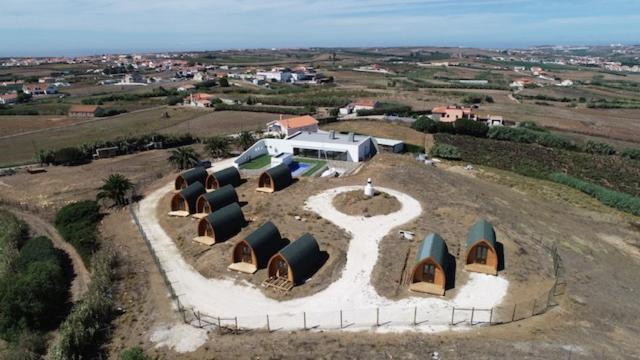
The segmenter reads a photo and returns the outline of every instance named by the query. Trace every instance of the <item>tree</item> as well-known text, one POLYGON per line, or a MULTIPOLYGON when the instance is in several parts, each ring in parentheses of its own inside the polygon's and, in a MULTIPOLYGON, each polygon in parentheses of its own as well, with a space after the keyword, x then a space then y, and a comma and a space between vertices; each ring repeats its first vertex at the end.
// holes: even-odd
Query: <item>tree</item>
POLYGON ((170 151, 170 155, 168 161, 178 169, 178 170, 182 170, 193 167, 197 165, 199 161, 199 156, 196 152, 192 147, 180 147, 182 148, 177 148, 170 151))
POLYGON ((42 165, 48 165, 54 162, 55 156, 54 152, 51 150, 40 149, 36 154, 36 158, 38 162, 42 165))
POLYGON ((221 87, 227 87, 231 86, 229 84, 228 78, 225 76, 220 79, 219 83, 221 87))
POLYGON ((417 118, 415 122, 411 124, 411 127, 416 130, 425 133, 432 133, 436 132, 436 121, 426 116, 421 116, 417 118))
POLYGON ((115 205, 120 206, 125 205, 125 194, 133 188, 133 184, 128 178, 123 175, 119 174, 112 174, 106 179, 104 179, 103 185, 99 189, 99 191, 95 199, 100 200, 109 199, 115 202, 115 205))
POLYGON ((246 150, 254 144, 256 140, 254 136, 250 132, 246 131, 242 131, 239 136, 237 140, 238 143, 243 150, 246 150))
POLYGON ((224 157, 228 155, 229 151, 229 141, 227 137, 221 136, 214 136, 216 137, 209 138, 206 142, 205 149, 209 155, 215 158, 224 157))
POLYGON ((446 159, 455 160, 461 159, 460 153, 457 147, 447 144, 437 143, 430 149, 430 156, 434 157, 438 157, 446 159))

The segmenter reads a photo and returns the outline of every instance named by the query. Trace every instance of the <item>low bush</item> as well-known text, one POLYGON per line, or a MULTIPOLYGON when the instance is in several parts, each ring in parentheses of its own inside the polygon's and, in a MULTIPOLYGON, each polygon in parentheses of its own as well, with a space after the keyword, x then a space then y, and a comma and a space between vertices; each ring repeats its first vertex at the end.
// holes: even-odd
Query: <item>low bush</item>
POLYGON ((97 202, 88 200, 68 204, 59 210, 55 218, 55 226, 65 240, 75 247, 87 265, 90 261, 91 255, 98 249, 99 245, 97 230, 97 225, 101 218, 100 208, 97 202))
POLYGON ((535 143, 544 146, 565 149, 575 149, 576 147, 572 141, 562 136, 549 133, 532 130, 522 127, 506 127, 496 126, 490 128, 487 134, 488 139, 503 140, 524 143, 535 143))
POLYGON ((523 128, 534 131, 543 132, 548 132, 548 130, 540 126, 536 123, 532 121, 524 121, 518 125, 518 127, 523 128))
POLYGON ((125 113, 128 111, 125 109, 106 109, 99 107, 98 107, 95 112, 95 117, 107 117, 114 116, 120 114, 125 113))
POLYGON ((616 154, 616 149, 612 145, 605 143, 598 142, 590 140, 585 143, 584 147, 584 151, 588 153, 594 154, 607 155, 612 155, 616 154))
POLYGON ((621 155, 623 158, 627 158, 636 160, 640 160, 640 148, 627 148, 622 151, 621 155))
POLYGON ((430 150, 429 156, 436 157, 453 160, 457 160, 461 159, 461 154, 457 147, 448 144, 436 143, 430 150))
POLYGON ((150 360, 151 358, 147 356, 141 348, 136 346, 125 350, 120 353, 118 357, 118 360, 150 360))
POLYGON ((232 111, 264 112, 269 113, 276 113, 294 115, 304 115, 313 114, 315 111, 315 109, 306 107, 304 108, 292 108, 269 106, 245 105, 229 105, 222 103, 214 104, 214 108, 218 111, 223 111, 227 110, 232 111))
POLYGON ((418 153, 423 154, 425 153, 425 149, 423 146, 412 144, 406 143, 405 146, 405 151, 409 153, 418 153))
POLYGON ((629 195, 624 193, 611 190, 595 184, 590 183, 562 173, 554 173, 550 175, 550 179, 555 182, 569 186, 587 194, 595 198, 602 203, 622 211, 628 212, 636 215, 640 215, 640 198, 629 195))
POLYGON ((487 133, 489 130, 489 126, 482 122, 475 121, 467 119, 459 119, 454 122, 455 133, 457 134, 474 136, 475 137, 486 137, 487 133))
POLYGON ((357 113, 358 116, 373 116, 377 115, 398 114, 409 114, 412 110, 411 106, 401 104, 393 103, 380 103, 376 109, 370 110, 358 110, 357 113))
POLYGON ((91 161, 91 155, 83 151, 77 147, 66 147, 54 151, 53 156, 52 163, 55 165, 59 165, 72 166, 84 164, 91 161))
POLYGON ((411 128, 424 133, 435 133, 437 128, 436 126, 437 122, 434 120, 426 116, 421 116, 416 119, 416 121, 411 124, 411 128))

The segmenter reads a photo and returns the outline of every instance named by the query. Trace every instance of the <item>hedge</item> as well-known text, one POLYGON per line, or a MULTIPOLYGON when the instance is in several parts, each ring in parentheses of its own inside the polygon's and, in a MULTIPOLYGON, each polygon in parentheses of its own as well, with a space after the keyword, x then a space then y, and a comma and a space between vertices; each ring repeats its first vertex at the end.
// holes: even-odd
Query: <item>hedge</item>
POLYGON ((571 150, 576 149, 576 145, 570 140, 562 136, 549 133, 531 130, 524 128, 496 126, 490 128, 486 136, 491 139, 502 140, 524 143, 535 143, 543 146, 571 150))
POLYGON ((579 179, 562 173, 552 173, 549 177, 552 181, 572 187, 595 198, 602 203, 622 211, 628 212, 635 215, 640 215, 640 198, 624 193, 611 190, 579 179))
POLYGON ((584 150, 585 152, 593 154, 608 155, 613 155, 616 153, 616 149, 612 145, 605 143, 598 142, 590 140, 585 143, 584 150))
POLYGON ((269 106, 245 105, 229 105, 221 103, 219 104, 215 104, 214 107, 217 111, 226 111, 224 110, 233 111, 262 112, 271 113, 276 113, 294 115, 306 115, 314 113, 316 109, 308 108, 309 107, 301 108, 292 108, 269 106))

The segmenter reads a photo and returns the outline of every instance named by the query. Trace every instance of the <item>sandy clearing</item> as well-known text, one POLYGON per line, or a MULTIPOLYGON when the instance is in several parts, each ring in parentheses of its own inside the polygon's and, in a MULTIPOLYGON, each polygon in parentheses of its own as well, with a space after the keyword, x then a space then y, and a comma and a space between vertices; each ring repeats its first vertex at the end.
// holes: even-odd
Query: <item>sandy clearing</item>
MULTIPOLYGON (((239 326, 247 328, 262 328, 266 326, 266 315, 269 314, 271 329, 299 329, 303 327, 305 312, 307 327, 318 329, 336 329, 361 330, 370 329, 376 322, 376 309, 379 308, 379 322, 385 325, 374 329, 381 332, 410 330, 428 332, 447 330, 451 317, 452 306, 461 307, 489 308, 499 305, 506 294, 508 283, 504 278, 480 274, 470 274, 469 281, 460 290, 459 295, 449 301, 434 297, 413 297, 395 301, 379 296, 371 283, 371 274, 378 257, 379 241, 393 229, 418 217, 422 211, 421 203, 406 194, 387 188, 377 188, 396 197, 402 205, 401 209, 394 213, 366 218, 346 215, 333 208, 332 201, 337 194, 361 188, 357 186, 349 186, 332 189, 310 197, 305 204, 305 208, 316 213, 349 232, 352 236, 347 253, 347 261, 340 278, 324 290, 311 296, 281 302, 268 298, 257 288, 248 284, 237 285, 232 279, 207 279, 186 262, 173 241, 160 226, 155 214, 159 201, 171 188, 171 183, 151 193, 141 202, 138 212, 140 222, 147 235, 184 306, 213 317, 233 318, 237 316, 239 326), (340 321, 340 310, 342 310, 342 325, 340 321), (414 312, 418 324, 414 325, 414 312)), ((470 317, 470 313, 457 311, 453 323, 462 323, 470 317)), ((489 312, 478 311, 474 318, 475 322, 488 320, 489 312)), ((214 165, 214 171, 228 166, 229 160, 214 165)))
POLYGON ((192 326, 185 324, 179 324, 171 326, 161 326, 155 329, 149 339, 156 344, 156 348, 163 347, 165 346, 179 353, 185 353, 194 351, 204 344, 208 339, 207 331, 204 329, 198 329, 192 326))

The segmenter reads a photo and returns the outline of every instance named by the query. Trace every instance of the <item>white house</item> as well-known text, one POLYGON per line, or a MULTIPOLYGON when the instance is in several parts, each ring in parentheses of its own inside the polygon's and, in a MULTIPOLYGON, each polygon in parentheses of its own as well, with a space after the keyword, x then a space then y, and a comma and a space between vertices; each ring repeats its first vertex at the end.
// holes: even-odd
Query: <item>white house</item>
POLYGON ((292 73, 287 69, 281 69, 275 68, 270 71, 261 71, 257 72, 256 76, 258 79, 262 79, 268 82, 289 82, 292 78, 292 73))
POLYGON ((374 139, 369 136, 355 135, 354 133, 344 134, 340 134, 333 131, 327 133, 315 133, 299 132, 285 139, 277 139, 267 138, 260 140, 237 158, 234 162, 234 166, 238 167, 242 164, 250 161, 265 154, 276 156, 282 154, 292 154, 296 156, 326 160, 333 160, 355 162, 361 162, 369 159, 375 155, 378 151, 377 145, 374 139))
POLYGON ((289 136, 299 132, 309 132, 314 133, 319 131, 318 120, 310 116, 306 115, 304 116, 283 119, 282 116, 278 120, 267 123, 267 132, 272 134, 279 135, 289 136))
POLYGON ((6 94, 1 94, 0 97, 0 104, 5 105, 9 104, 13 104, 17 103, 17 94, 15 93, 10 93, 6 94))

